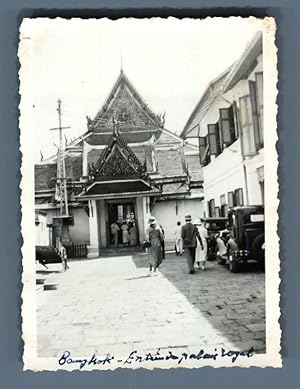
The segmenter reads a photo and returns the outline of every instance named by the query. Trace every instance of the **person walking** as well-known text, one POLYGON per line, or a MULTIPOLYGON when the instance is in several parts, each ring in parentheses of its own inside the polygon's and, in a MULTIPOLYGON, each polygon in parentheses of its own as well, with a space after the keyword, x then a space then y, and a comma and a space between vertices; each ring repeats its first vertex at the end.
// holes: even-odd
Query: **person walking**
POLYGON ((177 225, 175 232, 175 247, 176 255, 182 255, 183 253, 183 244, 181 235, 181 231, 182 227, 181 226, 181 222, 179 221, 178 220, 177 225))
POLYGON ((194 274, 195 272, 194 266, 195 258, 195 253, 197 245, 197 240, 198 240, 201 247, 202 248, 203 248, 203 244, 199 233, 197 227, 190 221, 192 220, 191 215, 186 215, 185 218, 186 223, 182 228, 181 235, 183 242, 183 246, 185 251, 189 273, 190 274, 194 274))
POLYGON ((69 268, 67 260, 67 253, 66 249, 62 243, 60 239, 61 238, 57 238, 56 244, 58 253, 62 261, 63 269, 65 271, 69 268))
POLYGON ((159 225, 154 217, 150 217, 148 221, 149 226, 146 231, 147 239, 150 243, 150 247, 148 248, 149 262, 149 267, 150 277, 152 274, 152 270, 154 275, 156 275, 156 271, 161 263, 163 258, 162 247, 162 243, 164 240, 164 236, 159 225))
POLYGON ((134 222, 131 222, 129 228, 129 237, 130 245, 133 246, 137 245, 137 229, 134 222))
POLYGON ((202 241, 202 248, 199 244, 196 249, 196 256, 195 260, 198 266, 198 268, 200 268, 205 271, 205 268, 207 257, 208 243, 207 245, 208 236, 208 232, 204 225, 202 220, 199 218, 193 223, 195 224, 197 228, 202 241))

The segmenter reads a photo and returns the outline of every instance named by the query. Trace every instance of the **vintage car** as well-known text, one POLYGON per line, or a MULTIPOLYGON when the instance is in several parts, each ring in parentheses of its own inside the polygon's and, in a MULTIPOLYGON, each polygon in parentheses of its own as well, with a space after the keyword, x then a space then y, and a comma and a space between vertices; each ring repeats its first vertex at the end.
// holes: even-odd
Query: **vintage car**
POLYGON ((228 222, 227 227, 229 231, 229 238, 227 242, 227 263, 231 272, 238 272, 241 268, 243 264, 254 261, 263 267, 265 258, 264 249, 265 244, 264 229, 264 207, 259 205, 257 206, 241 206, 230 209, 228 216, 228 222))
POLYGON ((65 271, 68 269, 67 259, 65 255, 62 254, 59 250, 52 246, 35 246, 36 255, 35 258, 37 262, 38 262, 46 268, 48 264, 61 264, 62 266, 62 270, 65 271))
POLYGON ((208 250, 207 259, 210 260, 216 260, 217 249, 216 236, 221 231, 225 229, 228 221, 228 218, 224 217, 209 217, 204 219, 203 219, 206 228, 208 232, 208 250))

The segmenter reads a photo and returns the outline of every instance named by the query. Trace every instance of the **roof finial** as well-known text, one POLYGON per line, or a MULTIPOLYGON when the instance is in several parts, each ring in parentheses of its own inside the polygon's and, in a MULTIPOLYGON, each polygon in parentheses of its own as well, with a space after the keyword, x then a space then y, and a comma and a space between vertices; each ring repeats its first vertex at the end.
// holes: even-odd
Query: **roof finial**
POLYGON ((122 56, 122 52, 120 55, 120 72, 123 73, 123 65, 122 56))

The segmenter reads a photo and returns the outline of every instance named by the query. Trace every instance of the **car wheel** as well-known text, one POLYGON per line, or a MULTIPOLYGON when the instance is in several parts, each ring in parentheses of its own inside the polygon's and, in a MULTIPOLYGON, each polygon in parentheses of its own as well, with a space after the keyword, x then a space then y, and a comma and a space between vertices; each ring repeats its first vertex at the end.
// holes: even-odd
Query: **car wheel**
POLYGON ((264 254, 263 245, 265 240, 264 233, 263 233, 259 235, 253 240, 252 247, 252 252, 255 260, 256 259, 258 262, 263 263, 264 261, 265 256, 264 254))

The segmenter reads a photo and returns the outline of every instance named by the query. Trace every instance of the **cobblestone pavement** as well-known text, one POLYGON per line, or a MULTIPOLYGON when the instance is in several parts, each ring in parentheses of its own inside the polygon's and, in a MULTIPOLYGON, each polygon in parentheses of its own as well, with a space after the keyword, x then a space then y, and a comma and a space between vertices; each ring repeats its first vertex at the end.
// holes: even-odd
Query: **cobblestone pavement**
POLYGON ((59 357, 64 350, 72 350, 72 355, 87 355, 91 353, 123 353, 137 349, 144 352, 157 349, 180 348, 192 350, 196 347, 221 347, 237 350, 249 350, 252 345, 257 353, 265 352, 265 322, 264 273, 257 270, 246 270, 242 273, 232 274, 225 268, 214 262, 208 262, 205 272, 198 270, 192 275, 187 274, 185 257, 168 254, 156 277, 148 277, 147 258, 145 254, 133 256, 113 257, 91 260, 71 261, 69 270, 64 273, 48 271, 38 274, 38 278, 44 277, 49 290, 38 287, 38 356, 43 357, 59 357))

